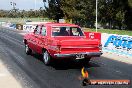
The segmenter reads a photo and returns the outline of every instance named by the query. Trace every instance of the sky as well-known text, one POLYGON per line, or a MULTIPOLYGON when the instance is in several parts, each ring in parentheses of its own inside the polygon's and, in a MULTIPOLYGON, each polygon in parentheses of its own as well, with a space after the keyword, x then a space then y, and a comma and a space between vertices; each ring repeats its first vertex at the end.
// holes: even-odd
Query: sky
POLYGON ((11 10, 13 8, 10 3, 11 2, 15 2, 16 4, 16 8, 21 10, 25 9, 24 10, 36 9, 34 8, 39 9, 41 7, 45 8, 44 7, 43 0, 6 0, 0 0, 0 9, 9 10, 11 10), (36 5, 35 2, 35 1, 36 1, 36 5))

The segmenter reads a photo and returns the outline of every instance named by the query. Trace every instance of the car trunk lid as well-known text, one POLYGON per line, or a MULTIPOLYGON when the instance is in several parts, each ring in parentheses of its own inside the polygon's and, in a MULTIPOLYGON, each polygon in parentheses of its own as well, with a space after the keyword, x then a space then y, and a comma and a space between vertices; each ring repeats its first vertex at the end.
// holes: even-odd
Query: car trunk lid
POLYGON ((76 38, 72 39, 74 38, 70 39, 72 38, 67 38, 65 37, 64 39, 58 38, 60 40, 61 52, 61 53, 65 54, 63 53, 75 53, 90 52, 98 52, 99 50, 99 46, 100 42, 96 39, 92 39, 80 38, 76 38))

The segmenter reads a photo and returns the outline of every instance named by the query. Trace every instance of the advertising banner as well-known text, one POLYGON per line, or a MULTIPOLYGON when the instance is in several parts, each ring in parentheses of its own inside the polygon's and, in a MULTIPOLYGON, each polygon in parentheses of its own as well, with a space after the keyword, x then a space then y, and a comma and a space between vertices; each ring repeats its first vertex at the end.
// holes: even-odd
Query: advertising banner
POLYGON ((23 30, 29 32, 33 32, 36 26, 37 25, 23 25, 23 30))
POLYGON ((124 35, 110 34, 102 33, 101 37, 102 41, 103 50, 105 51, 117 53, 123 55, 125 55, 132 56, 132 36, 124 35))

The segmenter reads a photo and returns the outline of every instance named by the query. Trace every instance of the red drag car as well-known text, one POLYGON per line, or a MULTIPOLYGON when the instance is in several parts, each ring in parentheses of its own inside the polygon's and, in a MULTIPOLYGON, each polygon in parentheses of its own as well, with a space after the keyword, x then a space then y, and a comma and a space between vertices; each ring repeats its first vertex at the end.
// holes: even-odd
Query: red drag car
POLYGON ((43 56, 44 63, 47 65, 49 65, 52 59, 64 59, 62 58, 71 59, 78 59, 87 62, 89 61, 91 57, 99 56, 102 54, 101 49, 101 34, 99 33, 92 33, 90 32, 84 33, 81 28, 77 25, 64 23, 44 23, 46 24, 37 25, 36 28, 33 33, 26 34, 24 37, 25 50, 26 54, 31 54, 33 50, 34 51, 37 53, 42 54, 43 56))

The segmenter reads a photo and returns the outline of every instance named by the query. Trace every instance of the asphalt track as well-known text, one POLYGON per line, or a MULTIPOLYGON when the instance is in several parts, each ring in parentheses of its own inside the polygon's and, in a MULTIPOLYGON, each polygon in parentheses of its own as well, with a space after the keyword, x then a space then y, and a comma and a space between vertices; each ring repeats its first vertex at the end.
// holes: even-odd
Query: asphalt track
MULTIPOLYGON (((23 40, 23 36, 18 33, 20 32, 4 28, 0 28, 0 58, 7 66, 9 70, 18 81, 22 84, 23 88, 82 88, 81 83, 83 81, 79 80, 79 78, 81 75, 81 68, 84 66, 78 62, 65 60, 64 61, 58 60, 57 60, 50 66, 46 66, 44 65, 40 55, 36 54, 31 55, 33 56, 27 55, 25 54, 24 49, 24 45, 22 41, 23 40)), ((85 66, 87 69, 88 70, 90 79, 128 79, 132 80, 132 65, 105 58, 106 57, 99 57, 97 58, 93 58, 90 62, 90 63, 85 66)), ((101 86, 97 85, 90 85, 83 88, 132 88, 132 86, 131 85, 125 86, 127 85, 110 85, 112 86, 105 85, 101 86)), ((8 81, 7 84, 8 86, 8 81)))

